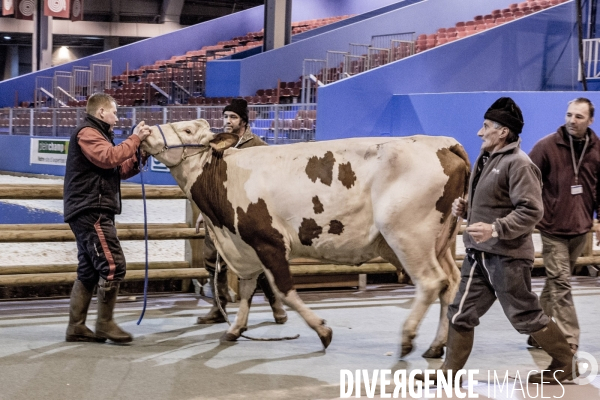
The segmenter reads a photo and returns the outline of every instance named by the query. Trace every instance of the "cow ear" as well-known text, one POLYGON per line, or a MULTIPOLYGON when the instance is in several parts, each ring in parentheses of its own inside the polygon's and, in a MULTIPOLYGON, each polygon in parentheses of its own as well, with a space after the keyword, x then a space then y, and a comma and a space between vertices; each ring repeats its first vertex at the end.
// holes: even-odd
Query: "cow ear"
POLYGON ((210 141, 210 146, 215 150, 221 152, 231 147, 235 146, 239 140, 239 136, 228 133, 221 133, 216 135, 214 139, 210 141))

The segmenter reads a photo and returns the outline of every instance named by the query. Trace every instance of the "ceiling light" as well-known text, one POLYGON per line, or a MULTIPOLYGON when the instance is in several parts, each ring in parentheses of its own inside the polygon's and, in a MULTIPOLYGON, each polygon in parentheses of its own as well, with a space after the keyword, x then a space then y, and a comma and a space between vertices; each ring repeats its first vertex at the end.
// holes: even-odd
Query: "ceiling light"
POLYGON ((6 40, 11 40, 12 39, 11 36, 4 36, 3 38, 6 40))

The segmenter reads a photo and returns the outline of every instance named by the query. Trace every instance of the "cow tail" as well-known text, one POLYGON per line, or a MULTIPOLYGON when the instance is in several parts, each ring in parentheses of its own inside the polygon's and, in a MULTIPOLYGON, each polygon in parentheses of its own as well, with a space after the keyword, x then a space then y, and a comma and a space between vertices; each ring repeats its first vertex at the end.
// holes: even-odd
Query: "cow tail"
MULTIPOLYGON (((457 217, 451 216, 444 222, 444 226, 441 231, 443 234, 437 247, 437 253, 438 259, 445 256, 446 252, 449 248, 450 243, 454 240, 458 234, 460 226, 458 222, 459 218, 457 217)), ((456 170, 454 173, 463 175, 463 191, 462 196, 466 199, 468 195, 468 188, 470 176, 470 162, 467 154, 462 145, 457 143, 449 147, 450 152, 454 154, 462 160, 464 164, 464 168, 456 170)))

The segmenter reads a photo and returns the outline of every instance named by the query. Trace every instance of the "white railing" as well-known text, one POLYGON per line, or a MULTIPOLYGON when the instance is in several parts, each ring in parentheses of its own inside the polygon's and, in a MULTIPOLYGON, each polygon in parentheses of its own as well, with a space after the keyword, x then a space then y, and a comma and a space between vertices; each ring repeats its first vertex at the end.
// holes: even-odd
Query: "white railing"
MULTIPOLYGON (((258 105, 252 105, 248 106, 250 125, 253 132, 270 144, 278 144, 291 143, 314 140, 315 136, 316 112, 316 104, 288 103, 290 104, 258 105)), ((64 107, 62 108, 8 108, 0 109, 0 135, 13 135, 66 137, 70 136, 74 128, 82 123, 86 115, 84 107, 64 107)), ((222 113, 224 106, 152 106, 148 107, 119 107, 118 111, 119 121, 115 127, 115 135, 120 136, 128 136, 134 126, 142 120, 151 125, 202 118, 207 120, 214 132, 221 132, 223 127, 222 113)))
MULTIPOLYGON (((600 39, 596 38, 597 39, 583 39, 583 49, 584 61, 585 75, 587 80, 600 79, 600 39)), ((581 65, 579 62, 579 69, 578 78, 581 82, 582 78, 582 74, 581 65)))

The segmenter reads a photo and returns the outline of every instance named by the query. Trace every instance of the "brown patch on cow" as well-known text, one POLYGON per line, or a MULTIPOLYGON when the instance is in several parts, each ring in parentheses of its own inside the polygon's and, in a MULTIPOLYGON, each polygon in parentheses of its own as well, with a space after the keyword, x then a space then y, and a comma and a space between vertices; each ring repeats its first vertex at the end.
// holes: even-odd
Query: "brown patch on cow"
POLYGON ((318 156, 314 156, 309 159, 305 170, 308 177, 314 182, 319 178, 324 185, 330 186, 332 182, 333 178, 333 167, 335 160, 333 153, 329 151, 321 158, 316 157, 318 156))
POLYGON ((317 224, 315 220, 311 218, 309 219, 303 218, 301 225, 299 229, 299 237, 302 244, 306 246, 312 246, 312 240, 318 238, 323 231, 323 228, 317 224))
POLYGON ((322 203, 320 201, 317 195, 312 198, 313 205, 313 209, 316 215, 324 212, 324 207, 322 203))
POLYGON ((235 212, 232 204, 227 198, 227 190, 225 183, 227 180, 227 163, 222 159, 223 155, 218 153, 213 152, 212 156, 205 164, 202 172, 191 187, 191 195, 193 200, 202 212, 212 223, 216 227, 221 229, 225 227, 235 234, 236 233, 234 224, 235 212))
POLYGON ((440 221, 442 225, 451 213, 452 204, 455 199, 464 195, 468 187, 468 182, 470 167, 468 157, 462 146, 457 144, 447 148, 443 148, 437 151, 437 155, 444 172, 449 178, 444 187, 443 195, 436 201, 436 209, 443 214, 440 221))
POLYGON ((356 175, 352 169, 350 162, 342 164, 339 164, 338 178, 345 187, 349 189, 353 186, 356 180, 356 175))
POLYGON ((328 233, 332 234, 341 235, 342 232, 343 234, 344 227, 343 223, 337 220, 331 220, 329 226, 330 224, 330 229, 329 227, 328 233))
POLYGON ((286 294, 293 289, 293 281, 286 256, 286 250, 283 236, 278 230, 273 227, 273 219, 269 212, 266 204, 264 200, 259 198, 257 203, 251 203, 245 212, 241 207, 237 207, 239 232, 241 239, 253 248, 261 262, 273 275, 276 286, 282 293, 286 294))

